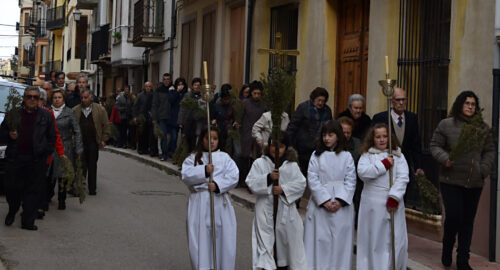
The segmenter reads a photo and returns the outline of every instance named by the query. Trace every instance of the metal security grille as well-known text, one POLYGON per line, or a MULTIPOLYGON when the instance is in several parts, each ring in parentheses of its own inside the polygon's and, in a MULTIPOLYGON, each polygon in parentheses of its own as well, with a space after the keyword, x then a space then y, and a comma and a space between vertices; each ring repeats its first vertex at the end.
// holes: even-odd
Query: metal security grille
MULTIPOLYGON (((438 165, 433 159, 428 149, 433 133, 440 120, 446 117, 447 113, 448 79, 449 61, 451 0, 400 0, 400 12, 398 70, 398 85, 407 91, 408 101, 408 109, 418 115, 420 133, 423 150, 422 155, 422 166, 428 178, 437 186, 439 171, 438 165)), ((418 188, 415 181, 410 181, 405 197, 406 206, 410 208, 419 209, 420 201, 418 188)))
POLYGON ((401 0, 400 15, 398 70, 398 85, 407 91, 408 99, 408 109, 418 115, 423 148, 427 149, 433 132, 439 121, 447 116, 447 105, 449 58, 450 30, 451 0, 401 0))
MULTIPOLYGON (((271 9, 271 27, 270 48, 276 48, 276 35, 279 31, 282 36, 282 49, 297 49, 298 14, 298 4, 294 3, 295 4, 289 4, 282 6, 275 7, 271 9)), ((296 71, 296 56, 285 56, 283 66, 289 65, 291 71, 296 71)), ((278 56, 270 54, 270 69, 276 66, 278 56)))

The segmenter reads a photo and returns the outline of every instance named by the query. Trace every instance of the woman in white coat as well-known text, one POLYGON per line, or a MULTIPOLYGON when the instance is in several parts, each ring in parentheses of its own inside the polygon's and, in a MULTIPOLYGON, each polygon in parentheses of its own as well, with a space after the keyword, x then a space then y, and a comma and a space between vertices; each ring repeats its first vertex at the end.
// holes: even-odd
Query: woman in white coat
POLYGON ((212 164, 208 163, 208 130, 202 132, 198 141, 196 152, 187 157, 182 166, 182 180, 189 186, 191 193, 188 203, 187 226, 189 251, 193 269, 213 269, 210 206, 210 191, 215 192, 214 201, 216 245, 217 251, 217 264, 219 270, 235 270, 236 246, 236 223, 235 214, 227 192, 235 187, 238 182, 239 172, 235 163, 228 154, 218 150, 218 131, 211 129, 211 146, 214 151, 212 155, 212 164), (213 183, 209 184, 209 173, 213 173, 213 183))
POLYGON ((408 245, 404 203, 403 198, 409 179, 408 167, 397 141, 396 136, 392 136, 393 155, 388 155, 388 129, 386 124, 378 123, 370 130, 361 149, 362 155, 359 160, 357 169, 359 177, 364 183, 360 204, 357 237, 357 270, 387 270, 392 269, 392 258, 390 212, 394 212, 395 247, 396 265, 395 269, 401 270, 407 268, 408 253, 407 251, 408 245), (390 188, 389 171, 393 167, 393 186, 390 188))
POLYGON ((303 224, 294 202, 301 197, 306 187, 306 179, 302 174, 297 163, 297 153, 292 149, 288 149, 288 141, 286 135, 279 143, 279 170, 275 169, 275 145, 269 140, 269 146, 265 148, 265 154, 254 162, 246 179, 246 183, 250 189, 257 197, 255 207, 255 215, 252 228, 252 245, 253 269, 280 269, 299 270, 306 269, 306 263, 303 240, 303 224), (276 236, 277 266, 274 260, 274 251, 275 233, 273 221, 273 195, 279 195, 276 226, 276 236), (279 180, 279 185, 273 187, 273 180, 279 180))
POLYGON ((344 150, 346 145, 346 140, 341 127, 337 121, 331 119, 321 127, 321 136, 316 149, 311 156, 308 168, 308 181, 311 192, 311 198, 308 203, 306 215, 304 241, 308 266, 308 270, 352 269, 352 259, 354 228, 354 210, 352 202, 356 184, 355 164, 350 153, 344 150))

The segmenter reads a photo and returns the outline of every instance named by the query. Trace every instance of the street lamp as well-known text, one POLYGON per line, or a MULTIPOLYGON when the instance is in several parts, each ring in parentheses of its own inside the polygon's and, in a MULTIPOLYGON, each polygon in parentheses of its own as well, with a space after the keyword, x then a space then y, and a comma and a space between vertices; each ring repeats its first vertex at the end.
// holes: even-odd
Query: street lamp
POLYGON ((82 14, 80 10, 76 9, 73 13, 73 15, 75 22, 79 22, 81 18, 81 14, 82 14))

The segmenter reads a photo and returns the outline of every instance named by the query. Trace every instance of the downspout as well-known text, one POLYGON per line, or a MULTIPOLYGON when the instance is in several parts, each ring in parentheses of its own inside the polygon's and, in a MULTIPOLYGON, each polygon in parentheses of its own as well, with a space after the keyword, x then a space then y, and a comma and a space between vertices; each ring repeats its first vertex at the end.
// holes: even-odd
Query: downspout
POLYGON ((491 185, 490 186, 490 199, 489 232, 489 260, 494 262, 496 258, 496 246, 497 208, 497 198, 498 176, 498 163, 499 161, 498 156, 499 146, 498 142, 499 134, 499 123, 500 111, 499 107, 500 91, 500 69, 493 69, 493 95, 492 118, 492 129, 494 138, 495 150, 495 154, 493 166, 490 178, 491 185))
POLYGON ((246 43, 245 64, 245 78, 244 82, 248 84, 250 79, 250 68, 251 56, 252 32, 253 16, 255 0, 248 0, 248 4, 247 7, 248 11, 247 20, 247 27, 246 31, 247 35, 246 43))
POLYGON ((176 0, 172 0, 171 15, 171 23, 170 42, 170 69, 169 67, 171 78, 173 78, 174 77, 173 72, 173 61, 174 53, 173 55, 174 44, 174 40, 176 36, 176 29, 177 15, 176 0))

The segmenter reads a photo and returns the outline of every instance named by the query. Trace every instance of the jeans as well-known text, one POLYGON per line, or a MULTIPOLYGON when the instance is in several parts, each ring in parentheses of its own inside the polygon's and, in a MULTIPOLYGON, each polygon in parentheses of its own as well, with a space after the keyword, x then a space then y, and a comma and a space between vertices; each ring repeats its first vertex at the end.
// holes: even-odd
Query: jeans
POLYGON ((168 133, 167 124, 168 120, 159 120, 158 123, 161 130, 163 134, 163 137, 162 137, 160 142, 161 146, 161 157, 165 159, 167 158, 168 148, 168 133))
POLYGON ((172 156, 175 151, 177 146, 178 128, 174 126, 168 125, 167 126, 167 133, 169 137, 168 147, 167 148, 167 156, 172 156))

